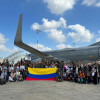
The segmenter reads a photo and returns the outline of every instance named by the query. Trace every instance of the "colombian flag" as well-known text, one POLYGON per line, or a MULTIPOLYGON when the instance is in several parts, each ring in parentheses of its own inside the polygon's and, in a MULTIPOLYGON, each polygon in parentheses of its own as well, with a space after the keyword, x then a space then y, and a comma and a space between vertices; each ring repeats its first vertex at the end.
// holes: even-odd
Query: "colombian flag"
POLYGON ((54 80, 55 82, 56 78, 57 74, 56 75, 57 68, 30 68, 28 67, 29 74, 27 76, 26 80, 30 81, 33 80, 48 80, 51 81, 49 80, 53 81, 54 80))

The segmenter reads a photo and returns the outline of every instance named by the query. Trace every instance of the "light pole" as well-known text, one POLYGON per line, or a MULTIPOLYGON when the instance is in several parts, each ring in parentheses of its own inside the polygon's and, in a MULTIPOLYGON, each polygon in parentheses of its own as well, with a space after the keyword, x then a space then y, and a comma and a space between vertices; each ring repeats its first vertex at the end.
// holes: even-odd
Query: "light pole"
POLYGON ((76 43, 74 41, 73 43, 73 47, 75 47, 76 43))
POLYGON ((41 30, 36 30, 37 34, 37 51, 38 49, 38 34, 40 31, 41 30))

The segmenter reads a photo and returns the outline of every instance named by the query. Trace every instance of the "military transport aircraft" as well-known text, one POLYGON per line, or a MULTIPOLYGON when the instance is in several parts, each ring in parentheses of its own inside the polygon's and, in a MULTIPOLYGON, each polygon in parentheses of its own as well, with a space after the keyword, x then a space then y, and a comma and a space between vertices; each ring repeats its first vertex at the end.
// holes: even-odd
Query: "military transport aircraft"
POLYGON ((33 59, 41 58, 42 59, 56 60, 69 61, 77 61, 81 60, 82 61, 87 61, 85 60, 90 61, 90 60, 93 61, 98 60, 100 57, 100 42, 95 43, 86 47, 71 48, 67 48, 59 50, 55 50, 42 52, 30 46, 29 46, 26 44, 22 42, 22 13, 19 17, 19 19, 17 29, 15 38, 14 43, 15 45, 31 53, 32 55, 33 53, 33 59))

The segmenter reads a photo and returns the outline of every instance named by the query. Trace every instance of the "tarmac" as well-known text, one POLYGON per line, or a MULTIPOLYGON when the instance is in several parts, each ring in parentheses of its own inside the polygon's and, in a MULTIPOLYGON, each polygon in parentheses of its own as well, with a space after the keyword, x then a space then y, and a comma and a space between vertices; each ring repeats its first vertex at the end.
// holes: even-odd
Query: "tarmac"
POLYGON ((0 100, 100 100, 100 84, 96 85, 92 84, 80 84, 72 82, 63 81, 63 82, 47 81, 25 81, 21 82, 17 82, 13 83, 14 82, 8 82, 8 83, 4 85, 0 85, 0 100))

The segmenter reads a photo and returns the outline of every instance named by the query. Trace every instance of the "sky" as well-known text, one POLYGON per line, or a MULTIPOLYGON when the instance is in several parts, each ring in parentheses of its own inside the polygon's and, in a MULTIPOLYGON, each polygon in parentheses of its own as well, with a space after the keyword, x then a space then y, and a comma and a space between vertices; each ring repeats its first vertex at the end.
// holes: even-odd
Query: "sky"
POLYGON ((36 30, 40 30, 38 37, 38 49, 41 51, 56 50, 65 48, 84 47, 92 44, 96 42, 100 41, 100 0, 0 0, 0 57, 4 58, 13 53, 19 50, 24 51, 14 45, 14 39, 16 32, 19 16, 20 14, 24 14, 23 15, 22 36, 23 42, 37 49, 37 37, 36 30))

